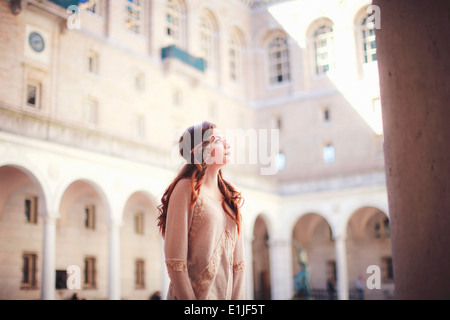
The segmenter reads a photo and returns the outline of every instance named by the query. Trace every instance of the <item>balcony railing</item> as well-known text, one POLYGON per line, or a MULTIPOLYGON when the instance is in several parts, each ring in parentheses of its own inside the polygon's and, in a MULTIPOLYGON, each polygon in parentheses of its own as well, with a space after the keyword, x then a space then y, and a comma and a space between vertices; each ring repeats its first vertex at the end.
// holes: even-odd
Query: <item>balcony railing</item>
POLYGON ((187 52, 179 48, 174 45, 170 45, 170 46, 162 48, 161 51, 161 56, 162 60, 169 58, 174 58, 202 72, 206 71, 205 70, 205 62, 203 58, 198 58, 191 55, 187 52))

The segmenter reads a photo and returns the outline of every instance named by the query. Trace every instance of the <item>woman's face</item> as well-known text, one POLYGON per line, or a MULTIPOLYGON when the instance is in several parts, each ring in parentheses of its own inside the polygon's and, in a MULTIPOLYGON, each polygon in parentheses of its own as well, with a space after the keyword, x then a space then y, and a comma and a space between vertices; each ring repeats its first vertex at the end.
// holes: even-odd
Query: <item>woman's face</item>
POLYGON ((210 154, 211 158, 205 160, 208 164, 213 165, 213 164, 222 166, 230 161, 230 144, 226 140, 224 136, 220 130, 214 127, 211 138, 211 142, 208 148, 211 150, 210 154))

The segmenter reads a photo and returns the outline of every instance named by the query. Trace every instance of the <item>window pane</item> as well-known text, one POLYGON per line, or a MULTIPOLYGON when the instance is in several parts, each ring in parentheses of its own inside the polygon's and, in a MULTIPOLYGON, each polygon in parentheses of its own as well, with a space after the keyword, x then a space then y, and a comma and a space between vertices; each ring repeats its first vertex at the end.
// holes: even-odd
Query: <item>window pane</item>
POLYGON ((334 161, 335 157, 335 153, 334 148, 332 145, 328 145, 323 148, 323 154, 324 162, 330 162, 334 161))
POLYGON ((23 277, 22 281, 23 283, 28 284, 30 279, 29 278, 29 271, 30 267, 29 263, 29 259, 28 255, 25 255, 23 258, 23 277))
POLYGON ((289 53, 287 45, 287 40, 279 37, 274 39, 271 43, 269 43, 268 49, 270 80, 271 84, 277 83, 281 83, 290 79, 289 62, 289 53))
POLYGON ((26 199, 25 202, 25 213, 27 221, 29 222, 31 218, 31 201, 30 199, 26 199))
POLYGON ((37 86, 28 84, 27 87, 27 104, 31 106, 36 106, 37 90, 37 86))
POLYGON ((56 275, 55 288, 58 289, 67 289, 67 271, 65 270, 56 270, 56 275))
POLYGON ((277 168, 278 170, 282 170, 285 169, 286 165, 286 157, 284 153, 280 152, 277 156, 277 168))

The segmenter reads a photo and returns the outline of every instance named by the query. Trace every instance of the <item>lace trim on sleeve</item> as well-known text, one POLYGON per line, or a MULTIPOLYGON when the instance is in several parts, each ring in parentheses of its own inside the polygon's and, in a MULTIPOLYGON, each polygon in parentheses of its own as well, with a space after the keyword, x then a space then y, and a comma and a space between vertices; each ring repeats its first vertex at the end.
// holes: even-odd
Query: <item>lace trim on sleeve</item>
POLYGON ((233 273, 236 273, 241 272, 245 270, 245 262, 243 261, 239 261, 241 262, 234 263, 233 266, 233 273))
POLYGON ((169 259, 165 261, 168 271, 182 272, 186 272, 187 270, 187 268, 186 261, 181 259, 169 259))

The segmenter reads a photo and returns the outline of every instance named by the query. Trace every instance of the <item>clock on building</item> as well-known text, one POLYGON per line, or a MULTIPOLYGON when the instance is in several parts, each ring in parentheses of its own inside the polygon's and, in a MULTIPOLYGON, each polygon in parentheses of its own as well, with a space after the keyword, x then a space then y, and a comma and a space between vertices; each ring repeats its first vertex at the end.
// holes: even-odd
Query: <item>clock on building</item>
POLYGON ((45 43, 43 38, 39 33, 35 32, 31 32, 29 36, 29 43, 32 49, 37 52, 39 53, 43 51, 45 47, 45 43))

